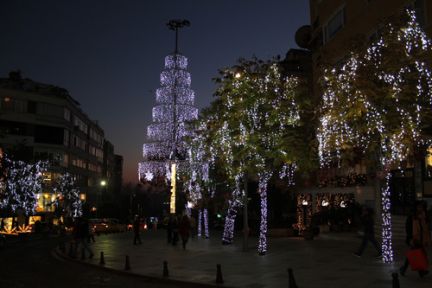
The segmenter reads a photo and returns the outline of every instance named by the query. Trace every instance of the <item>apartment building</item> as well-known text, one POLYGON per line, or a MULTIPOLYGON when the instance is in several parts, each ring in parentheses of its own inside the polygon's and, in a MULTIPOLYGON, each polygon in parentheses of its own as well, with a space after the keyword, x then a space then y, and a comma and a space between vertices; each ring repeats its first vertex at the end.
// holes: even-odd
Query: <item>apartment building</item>
POLYGON ((100 182, 103 177, 104 149, 104 131, 96 122, 91 120, 82 110, 79 103, 69 95, 68 91, 62 88, 46 84, 38 83, 30 79, 24 79, 19 72, 11 72, 8 78, 0 78, 0 85, 0 146, 12 157, 25 161, 48 160, 50 164, 49 169, 44 175, 44 187, 42 192, 38 197, 39 201, 37 211, 38 213, 53 212, 55 207, 51 204, 55 198, 51 185, 61 173, 68 172, 74 175, 81 192, 80 198, 87 203, 89 208, 96 205, 97 196, 101 189, 100 182))

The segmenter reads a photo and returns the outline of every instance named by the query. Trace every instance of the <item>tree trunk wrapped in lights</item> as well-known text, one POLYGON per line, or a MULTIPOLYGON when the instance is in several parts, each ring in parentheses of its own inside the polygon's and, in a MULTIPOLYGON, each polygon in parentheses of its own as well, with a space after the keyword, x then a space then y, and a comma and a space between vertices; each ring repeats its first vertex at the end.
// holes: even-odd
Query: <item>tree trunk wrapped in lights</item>
POLYGON ((417 153, 421 154, 432 142, 425 136, 425 128, 429 127, 432 119, 432 61, 432 44, 417 22, 414 11, 406 11, 402 21, 390 23, 380 31, 381 36, 366 49, 353 54, 341 69, 328 69, 324 76, 325 88, 323 96, 323 106, 318 133, 320 162, 323 167, 336 162, 341 165, 360 156, 367 158, 374 154, 373 160, 378 174, 386 181, 380 186, 382 226, 382 244, 383 262, 392 263, 394 259, 393 254, 391 226, 391 192, 389 187, 390 170, 394 168, 402 169, 402 165, 414 157, 417 153))

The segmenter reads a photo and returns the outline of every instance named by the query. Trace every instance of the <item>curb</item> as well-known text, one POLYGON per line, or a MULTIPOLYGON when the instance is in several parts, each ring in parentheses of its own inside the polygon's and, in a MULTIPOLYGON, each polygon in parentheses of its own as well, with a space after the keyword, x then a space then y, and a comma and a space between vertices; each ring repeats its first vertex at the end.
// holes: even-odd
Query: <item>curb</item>
POLYGON ((78 259, 71 258, 64 254, 56 247, 52 250, 51 254, 55 257, 58 257, 66 261, 70 261, 105 271, 125 276, 130 276, 143 279, 148 282, 159 283, 163 283, 177 285, 176 287, 185 287, 208 288, 222 287, 227 288, 233 288, 232 286, 228 286, 221 284, 214 283, 214 284, 210 283, 206 283, 190 282, 182 280, 173 279, 165 278, 161 277, 151 276, 140 274, 130 271, 126 271, 94 264, 87 262, 82 261, 78 259))

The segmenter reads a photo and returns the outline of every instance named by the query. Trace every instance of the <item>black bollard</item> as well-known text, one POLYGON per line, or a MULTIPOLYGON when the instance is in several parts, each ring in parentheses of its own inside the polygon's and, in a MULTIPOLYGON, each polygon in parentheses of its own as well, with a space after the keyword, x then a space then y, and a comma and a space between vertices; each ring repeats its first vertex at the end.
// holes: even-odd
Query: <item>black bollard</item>
POLYGON ((104 254, 104 253, 102 250, 100 253, 100 260, 99 264, 101 265, 105 265, 104 254))
POLYGON ((69 246, 69 251, 68 256, 72 258, 73 258, 74 254, 74 247, 72 243, 72 241, 69 246))
POLYGON ((398 277, 398 273, 392 273, 392 288, 400 288, 399 278, 398 277))
POLYGON ((222 275, 221 266, 221 264, 217 264, 217 268, 216 283, 218 284, 222 284, 224 283, 222 275))
POLYGON ((290 268, 288 269, 289 279, 289 283, 288 287, 291 288, 298 288, 298 286, 297 285, 294 277, 292 268, 290 268))
POLYGON ((130 256, 126 255, 125 260, 125 270, 127 271, 131 269, 130 264, 129 257, 130 256))
POLYGON ((85 251, 83 247, 81 250, 81 260, 85 260, 85 251))
POLYGON ((163 264, 163 277, 169 277, 169 273, 168 268, 167 261, 164 261, 163 264))
POLYGON ((62 253, 65 254, 66 249, 65 244, 62 240, 59 245, 59 248, 62 253))

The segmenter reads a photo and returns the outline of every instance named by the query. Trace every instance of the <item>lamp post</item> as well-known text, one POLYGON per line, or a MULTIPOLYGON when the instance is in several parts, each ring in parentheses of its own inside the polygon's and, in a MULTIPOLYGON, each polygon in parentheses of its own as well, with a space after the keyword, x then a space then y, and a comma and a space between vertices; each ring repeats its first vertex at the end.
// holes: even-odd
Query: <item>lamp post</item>
POLYGON ((97 200, 96 217, 97 219, 100 208, 101 201, 102 195, 102 190, 105 191, 106 191, 107 181, 103 179, 100 181, 100 185, 101 189, 99 190, 97 200))
MULTIPOLYGON (((178 122, 177 107, 178 97, 177 92, 174 88, 173 97, 173 101, 172 118, 173 124, 172 137, 172 149, 170 157, 171 178, 170 191, 170 214, 176 214, 176 180, 178 153, 178 122)), ((174 54, 178 55, 178 30, 184 27, 190 26, 190 22, 187 20, 182 20, 174 19, 176 20, 171 20, 167 23, 168 29, 175 31, 175 49, 174 54)), ((178 86, 177 78, 175 78, 174 87, 178 86)), ((177 61, 175 61, 176 69, 177 67, 177 61)))

